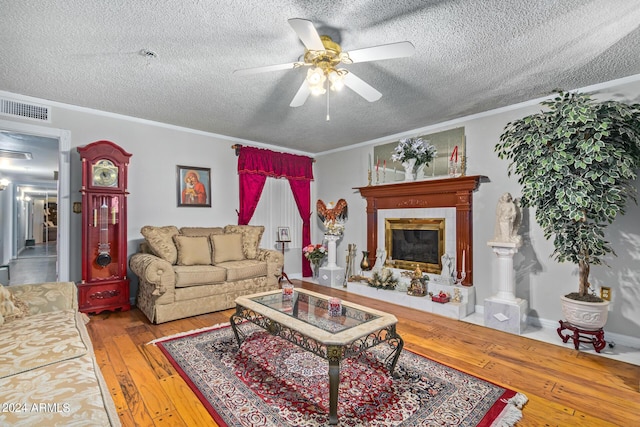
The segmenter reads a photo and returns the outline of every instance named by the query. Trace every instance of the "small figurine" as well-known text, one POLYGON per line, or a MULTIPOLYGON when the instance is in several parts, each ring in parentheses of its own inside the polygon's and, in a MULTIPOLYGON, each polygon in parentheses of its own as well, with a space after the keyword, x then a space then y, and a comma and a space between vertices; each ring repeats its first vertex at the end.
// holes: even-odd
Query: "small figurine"
POLYGON ((409 286, 407 292, 408 295, 413 296, 425 296, 427 291, 427 286, 428 276, 424 276, 419 266, 417 266, 414 272, 409 286))

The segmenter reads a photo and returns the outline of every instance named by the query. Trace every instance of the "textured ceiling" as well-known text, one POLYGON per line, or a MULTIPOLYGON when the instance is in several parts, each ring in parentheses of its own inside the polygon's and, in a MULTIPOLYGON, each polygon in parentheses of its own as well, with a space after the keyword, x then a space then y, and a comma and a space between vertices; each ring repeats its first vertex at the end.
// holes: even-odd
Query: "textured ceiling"
POLYGON ((0 31, 0 90, 112 112, 269 144, 312 154, 379 138, 546 95, 556 88, 572 89, 640 73, 640 3, 636 0, 485 0, 481 1, 297 0, 242 1, 178 0, 51 0, 0 0, 2 20, 0 31), (289 17, 313 20, 320 33, 332 36, 346 51, 407 40, 415 45, 415 54, 409 58, 355 64, 345 67, 382 93, 380 101, 369 103, 348 89, 331 96, 331 121, 325 122, 326 97, 310 97, 303 107, 288 107, 304 78, 306 68, 243 76, 232 75, 233 69, 296 62, 305 49, 288 22, 289 17), (141 48, 157 52, 157 59, 140 55, 141 48))

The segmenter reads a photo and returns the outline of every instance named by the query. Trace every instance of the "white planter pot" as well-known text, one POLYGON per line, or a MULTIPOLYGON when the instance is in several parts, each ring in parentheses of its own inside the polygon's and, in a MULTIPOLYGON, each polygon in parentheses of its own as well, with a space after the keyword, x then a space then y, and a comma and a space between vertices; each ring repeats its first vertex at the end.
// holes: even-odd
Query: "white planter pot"
POLYGON ((596 330, 602 328, 606 323, 608 315, 608 311, 609 301, 605 301, 601 303, 585 302, 571 299, 561 296, 562 310, 566 320, 573 325, 583 329, 592 330, 596 330))

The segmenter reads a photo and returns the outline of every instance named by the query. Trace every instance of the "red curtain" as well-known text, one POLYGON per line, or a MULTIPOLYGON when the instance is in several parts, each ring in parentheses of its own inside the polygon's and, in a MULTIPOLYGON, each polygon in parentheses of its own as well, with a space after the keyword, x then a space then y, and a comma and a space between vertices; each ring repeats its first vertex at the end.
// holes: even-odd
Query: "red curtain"
MULTIPOLYGON (((276 152, 269 150, 252 147, 239 147, 238 169, 240 190, 239 195, 240 199, 239 203, 238 224, 243 225, 248 224, 255 211, 267 177, 282 178, 288 178, 303 224, 302 233, 302 248, 310 243, 310 218, 311 214, 310 191, 310 182, 313 178, 313 159, 305 156, 276 152)), ((301 253, 303 278, 312 274, 310 265, 301 253)))
MULTIPOLYGON (((289 183, 293 193, 296 203, 303 222, 302 233, 302 246, 303 248, 311 243, 310 234, 310 218, 311 214, 310 191, 310 180, 297 180, 289 178, 289 183)), ((310 266, 310 262, 301 253, 302 259, 302 274, 304 278, 312 275, 312 270, 310 266)))

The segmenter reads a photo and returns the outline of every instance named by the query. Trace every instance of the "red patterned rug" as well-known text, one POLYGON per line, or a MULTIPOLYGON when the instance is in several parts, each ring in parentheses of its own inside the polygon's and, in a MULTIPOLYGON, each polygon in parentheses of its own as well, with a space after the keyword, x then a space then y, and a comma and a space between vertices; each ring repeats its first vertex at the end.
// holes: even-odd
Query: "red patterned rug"
MULTIPOLYGON (((203 403, 217 423, 222 426, 267 426, 280 427, 327 426, 329 408, 328 369, 327 361, 284 340, 270 335, 257 327, 255 332, 244 341, 239 352, 231 327, 226 326, 159 340, 155 342, 203 403)), ((341 363, 338 411, 339 426, 513 426, 521 417, 521 408, 528 399, 523 395, 458 371, 406 350, 402 351, 392 379, 383 361, 390 350, 384 343, 354 358, 345 360, 341 363)))

